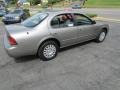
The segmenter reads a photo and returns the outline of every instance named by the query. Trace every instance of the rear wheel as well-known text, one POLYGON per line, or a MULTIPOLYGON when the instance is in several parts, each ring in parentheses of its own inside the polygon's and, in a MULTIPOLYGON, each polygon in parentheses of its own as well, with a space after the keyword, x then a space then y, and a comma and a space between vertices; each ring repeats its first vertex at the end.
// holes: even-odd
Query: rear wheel
POLYGON ((59 46, 58 48, 58 46, 56 42, 52 41, 47 41, 41 45, 38 51, 38 54, 39 58, 43 60, 43 61, 47 61, 53 59, 57 56, 59 46))
POLYGON ((106 37, 107 31, 103 29, 100 33, 96 39, 97 40, 95 41, 99 43, 104 41, 106 37))

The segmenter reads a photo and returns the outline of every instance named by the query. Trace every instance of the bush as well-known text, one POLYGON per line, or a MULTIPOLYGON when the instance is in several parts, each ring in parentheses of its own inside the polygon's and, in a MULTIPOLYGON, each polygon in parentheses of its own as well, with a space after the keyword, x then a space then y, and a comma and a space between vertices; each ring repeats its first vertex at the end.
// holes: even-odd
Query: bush
POLYGON ((17 2, 17 0, 11 0, 10 3, 12 4, 16 4, 17 2))
POLYGON ((48 0, 48 4, 53 4, 57 3, 61 1, 64 1, 62 0, 48 0))
POLYGON ((31 5, 35 5, 40 4, 40 0, 28 0, 26 1, 30 2, 31 5))
POLYGON ((30 13, 29 9, 23 9, 23 10, 26 14, 27 17, 30 17, 30 13))

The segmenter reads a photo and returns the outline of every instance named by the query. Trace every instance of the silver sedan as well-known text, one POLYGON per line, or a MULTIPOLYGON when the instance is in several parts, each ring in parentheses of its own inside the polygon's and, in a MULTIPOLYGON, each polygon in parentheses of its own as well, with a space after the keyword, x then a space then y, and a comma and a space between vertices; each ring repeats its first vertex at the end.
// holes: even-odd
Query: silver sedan
POLYGON ((88 17, 81 13, 79 13, 75 11, 49 11, 45 12, 42 12, 35 15, 26 20, 20 24, 14 25, 10 25, 6 26, 6 33, 4 37, 4 43, 5 49, 9 55, 16 58, 16 57, 20 57, 28 55, 38 55, 40 59, 45 60, 50 60, 56 57, 57 54, 60 48, 66 47, 72 45, 94 39, 96 42, 100 42, 99 43, 104 41, 107 34, 109 30, 109 26, 107 24, 97 23, 88 17))

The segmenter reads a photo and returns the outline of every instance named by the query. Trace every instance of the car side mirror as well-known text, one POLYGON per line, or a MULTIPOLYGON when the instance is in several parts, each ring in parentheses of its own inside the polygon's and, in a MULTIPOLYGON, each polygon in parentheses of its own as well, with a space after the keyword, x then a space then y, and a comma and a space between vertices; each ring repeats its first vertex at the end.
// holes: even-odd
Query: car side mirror
POLYGON ((92 24, 96 24, 96 21, 94 20, 93 19, 92 24))

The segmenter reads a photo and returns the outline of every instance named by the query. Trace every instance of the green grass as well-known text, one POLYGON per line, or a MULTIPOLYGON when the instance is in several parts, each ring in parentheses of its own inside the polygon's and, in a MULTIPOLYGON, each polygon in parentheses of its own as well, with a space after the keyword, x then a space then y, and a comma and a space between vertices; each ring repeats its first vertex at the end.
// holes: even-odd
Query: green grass
POLYGON ((118 8, 116 7, 120 7, 120 0, 87 0, 86 5, 85 3, 85 7, 104 7, 102 8, 109 7, 114 8, 114 7, 118 8))

